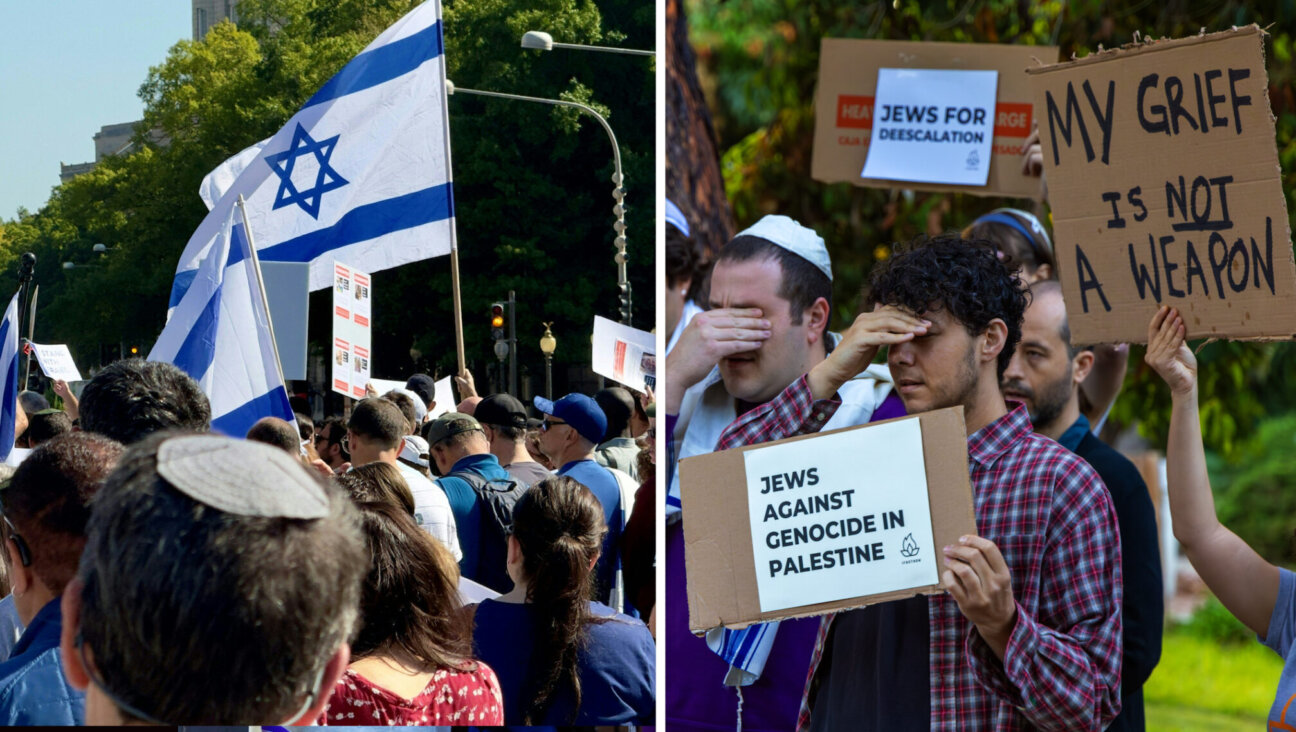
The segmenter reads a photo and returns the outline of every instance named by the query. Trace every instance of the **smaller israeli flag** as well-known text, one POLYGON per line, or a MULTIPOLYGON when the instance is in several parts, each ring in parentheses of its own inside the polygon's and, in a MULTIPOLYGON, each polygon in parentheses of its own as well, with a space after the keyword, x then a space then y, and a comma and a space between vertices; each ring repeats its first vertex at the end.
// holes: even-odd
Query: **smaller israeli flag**
POLYGON ((240 208, 232 206, 219 233, 199 257, 200 263, 191 286, 176 306, 148 358, 174 364, 196 380, 211 402, 213 430, 241 438, 258 419, 272 415, 293 422, 294 416, 274 349, 268 312, 243 224, 235 222, 240 208))
POLYGON ((20 365, 19 333, 20 329, 18 307, 20 290, 11 300, 0 323, 0 461, 7 460, 13 448, 16 437, 17 396, 19 391, 20 365))

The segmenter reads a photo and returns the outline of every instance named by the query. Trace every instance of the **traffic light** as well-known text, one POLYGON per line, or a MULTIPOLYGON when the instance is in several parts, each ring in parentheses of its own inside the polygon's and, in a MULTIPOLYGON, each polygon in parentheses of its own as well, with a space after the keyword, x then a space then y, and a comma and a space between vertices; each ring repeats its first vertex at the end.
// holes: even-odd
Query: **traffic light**
POLYGON ((622 323, 626 325, 631 325, 631 311, 632 307, 630 282, 626 281, 618 284, 619 294, 619 311, 622 323))
POLYGON ((496 302, 491 305, 491 332, 492 340, 497 341, 503 340, 505 336, 504 328, 505 324, 505 304, 501 302, 496 302))

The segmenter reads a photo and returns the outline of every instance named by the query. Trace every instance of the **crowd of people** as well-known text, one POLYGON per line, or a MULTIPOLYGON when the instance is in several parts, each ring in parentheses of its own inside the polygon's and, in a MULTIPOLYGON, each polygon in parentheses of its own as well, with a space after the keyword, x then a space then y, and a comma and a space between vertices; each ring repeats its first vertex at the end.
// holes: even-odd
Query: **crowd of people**
MULTIPOLYGON (((1159 532, 1149 492, 1136 466, 1098 437, 1127 371, 1128 345, 1089 346, 1073 342, 1049 236, 1038 217, 1021 209, 997 209, 962 231, 903 243, 873 268, 858 314, 842 334, 827 329, 833 306, 833 267, 821 235, 784 215, 766 215, 709 257, 694 242, 682 210, 668 203, 666 257, 668 353, 663 394, 667 448, 666 627, 666 723, 673 729, 818 730, 1144 730, 1142 688, 1160 659, 1164 611, 1159 532), (691 634, 688 621, 684 535, 708 530, 690 525, 680 493, 708 486, 679 485, 678 459, 955 406, 963 408, 977 532, 940 551, 942 592, 816 617, 691 634)), ((1296 580, 1260 557, 1219 523, 1213 510, 1198 420, 1196 362, 1186 344, 1182 315, 1163 307, 1150 324, 1146 360, 1170 385, 1175 405, 1167 454, 1167 480, 1175 534, 1207 585, 1238 618, 1288 661, 1270 719, 1279 722, 1296 693, 1296 580)), ((1038 133, 1023 149, 1024 167, 1039 176, 1038 133)))
POLYGON ((113 363, 96 373, 77 397, 63 381, 52 385, 63 406, 54 410, 40 393, 21 394, 16 446, 0 472, 4 580, 0 605, 0 724, 114 724, 549 725, 651 724, 654 718, 655 643, 650 628, 654 610, 652 397, 617 387, 534 402, 538 420, 511 394, 477 395, 465 371, 457 410, 434 416, 433 380, 415 373, 401 390, 372 395, 318 424, 300 412, 295 423, 267 416, 238 437, 211 433, 209 400, 190 377, 169 364, 130 359, 113 363))

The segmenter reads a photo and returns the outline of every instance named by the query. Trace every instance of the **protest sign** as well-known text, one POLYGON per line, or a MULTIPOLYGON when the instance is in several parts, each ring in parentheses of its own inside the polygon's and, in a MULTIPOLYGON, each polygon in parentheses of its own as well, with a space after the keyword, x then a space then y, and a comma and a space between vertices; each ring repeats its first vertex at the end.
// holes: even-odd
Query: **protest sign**
POLYGON ((430 408, 427 419, 434 419, 447 412, 454 411, 457 407, 452 390, 452 377, 448 376, 434 382, 434 398, 435 404, 430 408))
POLYGON ((998 72, 991 70, 879 69, 875 100, 876 126, 861 177, 913 182, 942 183, 983 186, 988 179, 998 72))
POLYGON ((56 345, 45 345, 30 343, 42 370, 48 378, 70 382, 84 380, 81 375, 67 346, 62 344, 56 345))
POLYGON ((592 349, 592 370, 627 386, 637 392, 645 392, 645 386, 653 386, 655 382, 655 336, 651 333, 635 329, 595 315, 593 330, 592 349))
MULTIPOLYGON (((813 179, 825 182, 849 182, 859 186, 971 193, 975 195, 1042 199, 1043 191, 1040 179, 1021 174, 1021 147, 1030 133, 1034 119, 1031 92, 1025 71, 1026 67, 1058 59, 1057 47, 842 39, 823 39, 821 46, 818 89, 816 93, 814 146, 811 170, 813 179), (961 185, 931 182, 908 182, 899 184, 891 180, 861 177, 873 137, 878 76, 879 69, 985 70, 998 72, 988 176, 983 185, 961 185)), ((937 101, 923 104, 936 106, 941 117, 947 104, 937 101)), ((876 111, 880 128, 883 110, 876 111)))
POLYGON ((356 398, 364 398, 366 385, 370 380, 372 369, 370 355, 371 333, 371 279, 369 275, 341 263, 334 262, 333 335, 334 339, 332 385, 334 391, 356 398))
POLYGON ((1292 338, 1296 331, 1296 279, 1263 55, 1263 31, 1255 25, 1228 31, 1101 52, 1072 62, 1028 69, 1034 92, 1053 219, 1055 250, 1074 343, 1146 342, 1147 324, 1160 305, 1169 304, 1181 310, 1189 337, 1221 337, 1237 339, 1292 338))
POLYGON ((961 406, 904 418, 681 459, 679 473, 684 513, 690 628, 697 631, 720 626, 735 628, 758 622, 813 615, 943 590, 939 577, 940 548, 976 531, 967 461, 965 426, 961 406))

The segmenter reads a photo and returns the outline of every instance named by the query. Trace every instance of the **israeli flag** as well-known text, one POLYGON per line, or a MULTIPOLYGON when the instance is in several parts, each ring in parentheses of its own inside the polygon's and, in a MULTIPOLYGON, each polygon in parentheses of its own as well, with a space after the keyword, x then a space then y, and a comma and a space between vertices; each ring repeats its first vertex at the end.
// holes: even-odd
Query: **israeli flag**
POLYGON ((363 271, 373 272, 449 253, 453 228, 453 202, 445 96, 442 30, 439 1, 431 0, 414 9, 376 39, 313 95, 276 135, 232 157, 204 180, 202 195, 212 210, 189 240, 177 267, 169 307, 176 308, 193 284, 205 253, 231 214, 239 195, 245 196, 248 223, 262 261, 311 262, 310 289, 331 287, 333 260, 343 261, 363 271))
POLYGON ((291 422, 295 419, 276 358, 268 314, 251 251, 242 223, 236 223, 237 207, 228 214, 214 241, 200 255, 200 265, 148 358, 174 364, 195 379, 211 402, 213 430, 241 438, 258 419, 272 415, 291 422))
POLYGON ((7 460, 14 446, 16 436, 17 396, 19 391, 20 350, 19 345, 20 326, 18 312, 18 307, 20 290, 11 300, 0 323, 0 461, 7 460))

